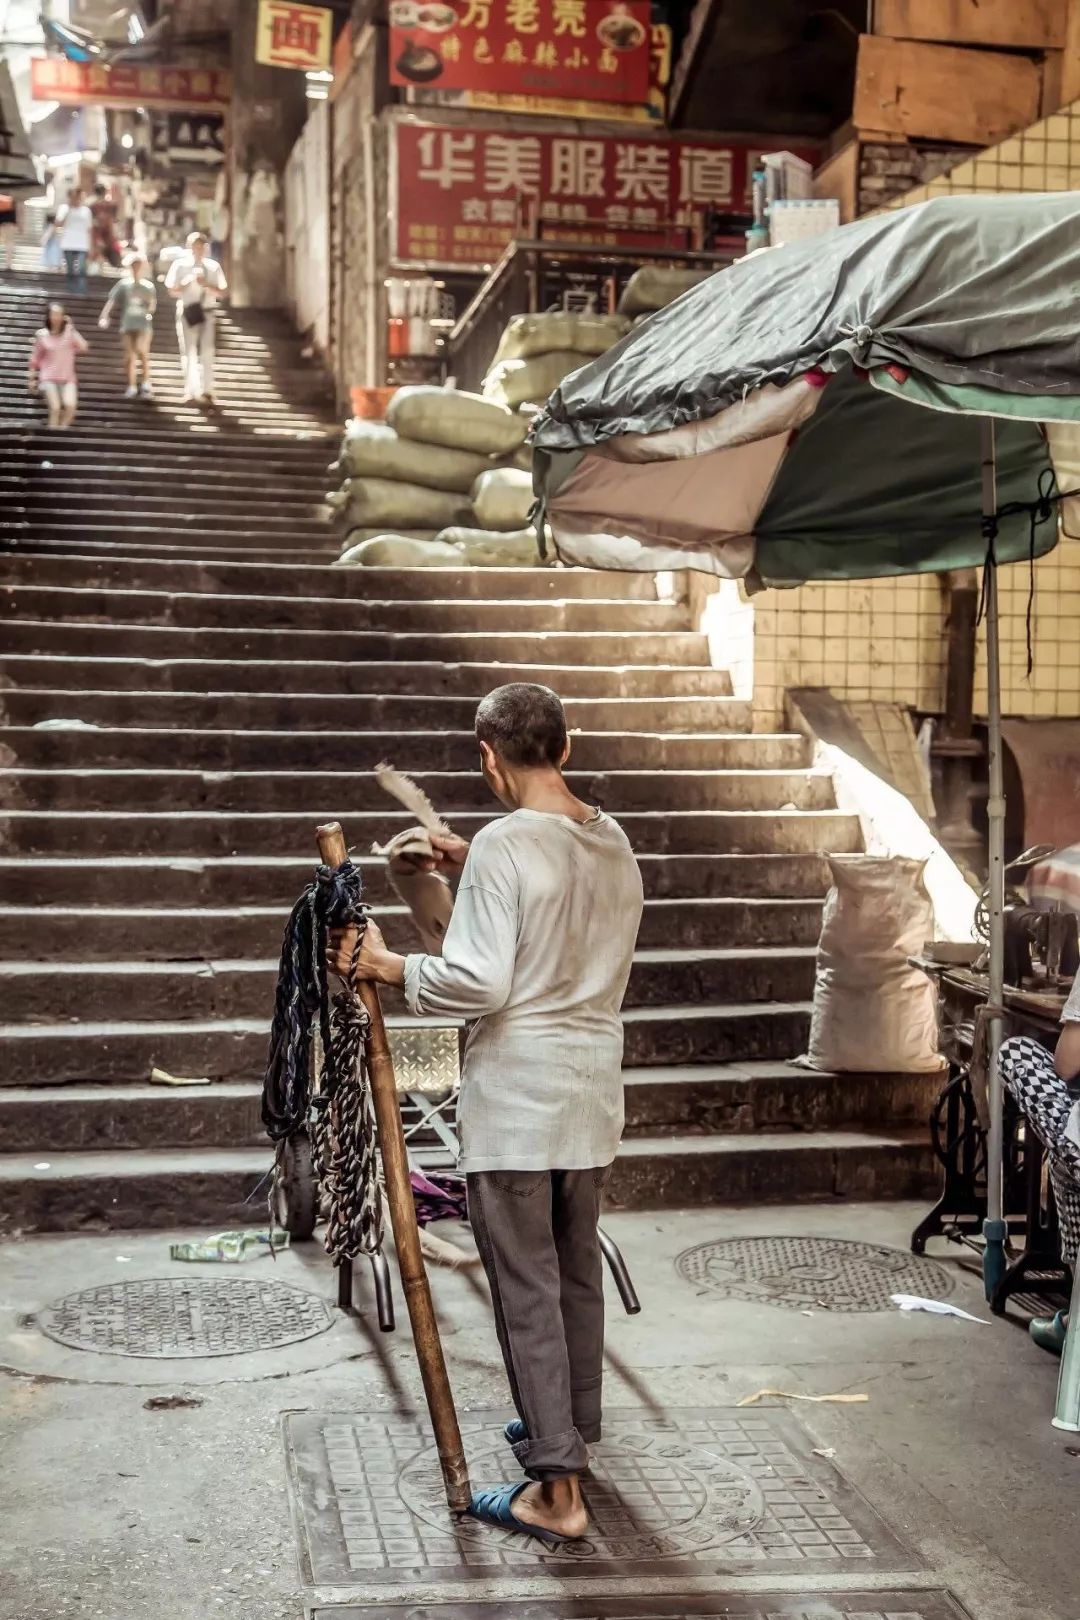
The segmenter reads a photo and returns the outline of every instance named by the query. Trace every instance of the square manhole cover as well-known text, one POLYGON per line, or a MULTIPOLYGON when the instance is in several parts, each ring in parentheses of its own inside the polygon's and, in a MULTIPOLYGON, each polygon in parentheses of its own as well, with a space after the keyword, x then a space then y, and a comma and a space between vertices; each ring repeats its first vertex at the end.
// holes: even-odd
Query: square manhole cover
MULTIPOLYGON (((805 1596, 725 1594, 639 1599, 608 1597, 566 1602, 514 1600, 512 1604, 482 1602, 462 1604, 408 1606, 407 1620, 966 1620, 966 1612, 945 1591, 882 1591, 841 1593, 824 1591, 805 1596)), ((311 1620, 403 1620, 401 1608, 320 1606, 311 1611, 311 1620)))
MULTIPOLYGON (((592 1449, 592 1469, 582 1484, 591 1519, 587 1538, 554 1546, 449 1514, 426 1419, 410 1415, 289 1414, 284 1421, 290 1480, 302 1542, 302 1568, 308 1585, 349 1586, 548 1576, 690 1575, 808 1571, 851 1574, 858 1568, 889 1572, 919 1567, 917 1558, 895 1538, 861 1495, 826 1460, 814 1456, 807 1434, 789 1412, 717 1408, 665 1413, 619 1410, 606 1414, 604 1440, 592 1449)), ((516 1466, 500 1433, 505 1413, 464 1414, 461 1424, 474 1487, 514 1478, 516 1466)))

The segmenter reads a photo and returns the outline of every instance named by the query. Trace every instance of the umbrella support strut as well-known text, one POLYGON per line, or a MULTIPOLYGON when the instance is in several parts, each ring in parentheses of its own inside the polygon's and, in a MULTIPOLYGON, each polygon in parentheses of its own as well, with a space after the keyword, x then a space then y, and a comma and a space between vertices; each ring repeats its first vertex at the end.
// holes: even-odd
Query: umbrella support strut
POLYGON ((987 1215, 984 1225, 983 1279, 986 1298, 991 1300, 1006 1271, 1007 1224, 1004 1218, 1003 1179, 1003 1091, 999 1058, 1001 1042, 1004 975, 1004 863, 1005 808, 1002 761, 999 606, 996 564, 992 560, 997 508, 995 428, 993 417, 981 421, 982 485, 983 518, 989 540, 985 582, 987 671, 989 795, 988 801, 989 989, 989 1073, 988 1082, 989 1128, 987 1147, 987 1215))

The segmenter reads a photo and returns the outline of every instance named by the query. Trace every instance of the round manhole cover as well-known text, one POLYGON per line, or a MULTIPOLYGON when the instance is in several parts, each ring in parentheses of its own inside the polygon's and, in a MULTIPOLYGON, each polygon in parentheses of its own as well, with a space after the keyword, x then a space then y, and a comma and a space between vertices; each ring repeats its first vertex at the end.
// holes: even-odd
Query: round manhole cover
POLYGON ((191 1358, 232 1355, 273 1349, 321 1334, 333 1324, 333 1309, 319 1297, 277 1281, 242 1278, 187 1279, 168 1278, 116 1282, 68 1295, 42 1310, 36 1320, 48 1337, 74 1349, 134 1357, 191 1358))
POLYGON ((941 1298, 952 1290, 951 1272, 934 1261, 917 1258, 903 1250, 855 1241, 809 1236, 770 1236, 712 1241, 684 1251, 675 1262, 678 1272, 690 1282, 728 1297, 793 1309, 818 1309, 836 1312, 868 1312, 892 1309, 891 1296, 899 1292, 941 1298))

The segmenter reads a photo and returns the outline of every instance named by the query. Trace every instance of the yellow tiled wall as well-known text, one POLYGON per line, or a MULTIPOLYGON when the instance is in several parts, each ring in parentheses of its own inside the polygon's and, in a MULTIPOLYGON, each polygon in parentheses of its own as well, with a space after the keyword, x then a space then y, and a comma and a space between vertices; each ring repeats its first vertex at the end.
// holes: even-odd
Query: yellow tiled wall
MULTIPOLYGON (((753 699, 755 728, 768 731, 782 722, 784 689, 800 685, 822 685, 849 699, 886 698, 934 712, 943 705, 945 631, 942 588, 935 576, 835 584, 812 584, 790 592, 768 591, 747 602, 740 589, 725 583, 710 619, 715 657, 722 662, 726 625, 745 642, 747 609, 752 610, 754 631, 753 672, 743 669, 735 685, 753 699)), ((1003 711, 1013 715, 1080 716, 1080 543, 1064 541, 1035 567, 1034 666, 1030 680, 1026 675, 1026 625, 1029 573, 1025 564, 1000 569, 1003 711)), ((1080 101, 895 200, 889 207, 907 206, 939 195, 1080 189, 1080 101)), ((986 690, 984 650, 981 631, 975 695, 977 712, 985 713, 986 690)))

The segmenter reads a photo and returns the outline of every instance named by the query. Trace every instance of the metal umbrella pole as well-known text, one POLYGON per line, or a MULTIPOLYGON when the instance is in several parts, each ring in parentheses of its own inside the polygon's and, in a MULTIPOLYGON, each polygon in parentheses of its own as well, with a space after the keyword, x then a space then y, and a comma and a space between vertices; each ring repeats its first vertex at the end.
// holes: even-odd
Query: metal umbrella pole
POLYGON ((997 526, 995 419, 987 417, 981 423, 983 521, 989 544, 984 580, 987 669, 989 796, 988 800, 989 1018, 989 1063, 988 1086, 989 1126, 987 1145, 987 1212, 984 1225, 983 1281, 988 1301, 1005 1275, 1007 1227, 1004 1214, 1003 1147, 1003 1089, 999 1059, 1003 1022, 1004 954, 1004 880, 1005 806, 1002 762, 1001 695, 997 566, 993 558, 993 542, 997 526))

